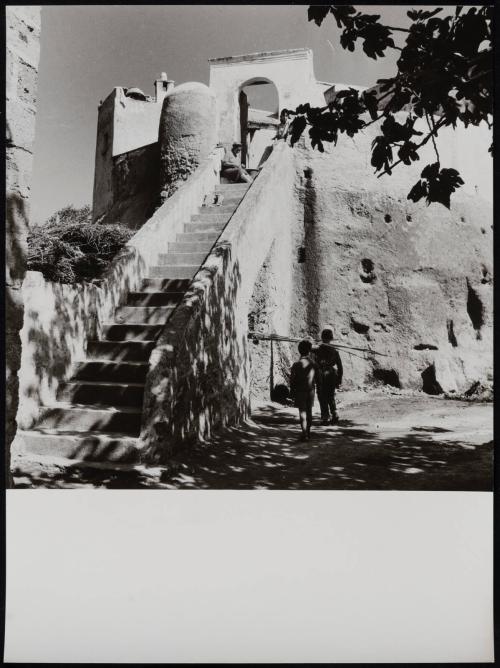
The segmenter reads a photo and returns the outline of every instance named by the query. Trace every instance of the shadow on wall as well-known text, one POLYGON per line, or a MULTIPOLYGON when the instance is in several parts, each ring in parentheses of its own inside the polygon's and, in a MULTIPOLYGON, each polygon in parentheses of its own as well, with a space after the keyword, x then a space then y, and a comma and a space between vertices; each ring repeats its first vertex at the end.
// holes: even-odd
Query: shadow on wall
POLYGON ((246 389, 249 382, 249 362, 246 319, 238 313, 237 298, 241 283, 239 264, 232 261, 230 243, 215 245, 206 265, 197 275, 182 303, 175 312, 152 355, 145 393, 143 431, 142 436, 147 442, 144 460, 159 462, 179 448, 209 438, 213 431, 237 423, 249 414, 248 393, 246 389))
POLYGON ((18 423, 21 428, 29 429, 39 417, 41 405, 47 405, 57 400, 59 384, 69 377, 73 361, 85 359, 88 342, 99 338, 100 328, 105 321, 110 320, 121 299, 131 289, 135 288, 136 276, 140 274, 141 263, 134 252, 126 248, 115 258, 110 276, 94 283, 64 284, 46 281, 40 272, 28 272, 23 285, 23 295, 25 303, 24 323, 21 333, 22 348, 21 367, 19 371, 19 396, 18 423), (132 263, 136 264, 135 271, 131 270, 132 263))
POLYGON ((300 259, 303 264, 306 291, 308 296, 307 303, 307 328, 311 335, 318 338, 321 325, 319 321, 320 287, 319 276, 317 268, 320 257, 320 245, 318 239, 318 233, 316 225, 317 217, 317 199, 316 190, 313 181, 313 168, 305 168, 304 173, 304 212, 303 216, 304 228, 304 248, 300 259))
MULTIPOLYGON (((25 238, 28 227, 28 218, 24 199, 18 193, 9 193, 6 198, 6 272, 5 317, 6 339, 5 343, 6 361, 6 385, 5 389, 6 421, 5 429, 6 449, 6 472, 10 469, 9 464, 10 444, 14 438, 16 431, 16 417, 19 401, 19 382, 18 373, 21 363, 21 339, 19 333, 23 324, 23 298, 21 286, 25 271, 25 238)), ((9 136, 9 130, 7 125, 7 136, 9 136)))

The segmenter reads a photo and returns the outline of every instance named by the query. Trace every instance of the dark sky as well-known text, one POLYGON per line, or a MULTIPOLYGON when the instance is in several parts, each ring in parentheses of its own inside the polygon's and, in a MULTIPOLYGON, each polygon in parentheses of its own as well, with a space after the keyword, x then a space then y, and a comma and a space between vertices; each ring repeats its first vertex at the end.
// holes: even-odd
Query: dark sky
MULTIPOLYGON (((59 208, 70 203, 78 206, 91 203, 97 115, 97 106, 115 86, 137 86, 152 95, 154 78, 163 70, 178 83, 197 81, 208 83, 209 69, 207 59, 266 50, 306 47, 313 48, 315 73, 318 80, 365 85, 371 85, 377 78, 390 75, 394 71, 395 55, 375 61, 366 57, 359 49, 352 55, 339 46, 339 33, 333 18, 328 18, 320 28, 307 21, 307 5, 229 5, 141 5, 127 6, 46 6, 42 8, 42 23, 32 209, 33 221, 42 221, 59 208)), ((406 12, 410 6, 389 6, 365 7, 360 9, 379 14, 392 25, 407 25, 406 12)))

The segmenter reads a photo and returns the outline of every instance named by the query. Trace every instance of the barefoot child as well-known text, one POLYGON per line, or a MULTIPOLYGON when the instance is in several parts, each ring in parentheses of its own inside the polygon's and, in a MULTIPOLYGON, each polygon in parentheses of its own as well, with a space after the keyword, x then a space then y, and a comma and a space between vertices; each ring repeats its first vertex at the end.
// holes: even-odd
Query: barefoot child
POLYGON ((298 349, 301 356, 299 361, 292 365, 290 379, 291 395, 295 400, 295 404, 299 411, 299 415, 301 430, 301 440, 309 440, 311 424, 312 424, 312 409, 314 402, 317 369, 316 365, 309 356, 311 352, 312 346, 311 342, 307 340, 303 340, 298 345, 298 349))

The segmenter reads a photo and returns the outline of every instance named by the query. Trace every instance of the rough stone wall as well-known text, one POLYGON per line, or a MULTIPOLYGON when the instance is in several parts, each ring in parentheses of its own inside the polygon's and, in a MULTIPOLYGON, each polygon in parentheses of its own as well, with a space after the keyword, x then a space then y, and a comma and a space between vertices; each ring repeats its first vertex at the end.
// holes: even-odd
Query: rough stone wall
MULTIPOLYGON (((433 161, 432 153, 423 155, 416 167, 396 169, 391 177, 374 178, 369 162, 374 129, 355 141, 342 137, 337 147, 328 147, 323 155, 303 146, 295 152, 296 166, 294 240, 297 253, 294 263, 294 301, 292 307, 292 335, 318 334, 325 324, 332 323, 337 340, 361 347, 370 347, 387 355, 383 357, 372 356, 367 359, 344 354, 346 388, 382 383, 427 391, 462 391, 475 382, 492 376, 492 206, 478 195, 457 191, 453 197, 450 211, 438 204, 412 203, 406 197, 426 161, 433 161)), ((483 162, 489 160, 486 150, 490 138, 476 132, 475 141, 484 146, 483 162)), ((487 175, 492 165, 478 161, 472 169, 487 175)), ((458 131, 452 138, 453 143, 463 139, 458 131)), ((474 141, 474 130, 468 129, 468 139, 474 141)), ((447 150, 452 156, 453 145, 447 150)))
POLYGON ((160 182, 161 198, 164 200, 175 192, 180 185, 189 177, 198 166, 214 149, 217 143, 216 132, 216 111, 214 94, 202 83, 187 83, 174 88, 164 99, 159 132, 160 156, 160 182))
MULTIPOLYGON (((274 241, 270 251, 258 274, 249 307, 248 322, 249 330, 259 333, 274 333, 286 335, 290 332, 290 309, 292 301, 292 264, 290 260, 292 255, 291 234, 292 229, 289 219, 287 232, 274 241)), ((289 386, 289 371, 296 355, 296 346, 280 342, 261 341, 250 346, 251 372, 251 398, 258 400, 267 400, 274 397, 274 390, 277 385, 289 386)))
POLYGON ((7 458, 6 471, 10 471, 9 450, 16 431, 16 415, 18 403, 18 373, 21 355, 21 344, 19 333, 23 323, 23 304, 21 288, 25 272, 26 239, 29 223, 29 202, 34 143, 40 31, 40 6, 8 6, 6 10, 6 221, 6 423, 5 449, 7 458))
POLYGON ((154 102, 144 102, 125 97, 123 88, 115 88, 99 107, 98 116, 93 198, 93 220, 100 222, 121 223, 133 229, 138 229, 152 214, 159 201, 159 172, 160 164, 159 155, 158 132, 161 104, 154 102))
POLYGON ((112 158, 110 167, 112 200, 108 203, 109 209, 98 218, 99 222, 120 223, 134 230, 138 229, 150 218, 159 202, 159 146, 157 142, 120 155, 112 158))
MULTIPOLYGON (((160 336, 151 357, 144 397, 142 437, 146 443, 145 458, 151 461, 163 460, 177 448, 194 440, 202 440, 220 427, 238 422, 247 415, 250 408, 250 362, 248 334, 248 315, 257 276, 275 239, 286 241, 290 228, 291 212, 290 208, 294 174, 289 146, 281 145, 270 157, 258 178, 249 190, 198 273, 183 300, 160 336)), ((282 281, 291 286, 288 264, 282 281)), ((282 314, 287 317, 290 301, 288 297, 282 314)))

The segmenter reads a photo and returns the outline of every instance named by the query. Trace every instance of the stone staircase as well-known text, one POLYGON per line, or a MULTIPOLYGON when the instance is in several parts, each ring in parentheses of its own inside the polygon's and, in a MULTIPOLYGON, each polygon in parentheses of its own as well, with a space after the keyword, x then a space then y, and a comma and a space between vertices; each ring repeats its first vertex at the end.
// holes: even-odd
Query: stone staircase
POLYGON ((125 303, 116 310, 114 321, 104 325, 101 340, 88 342, 86 361, 75 363, 69 380, 59 387, 57 401, 53 406, 42 406, 37 424, 29 431, 18 430, 16 440, 19 452, 100 461, 132 462, 138 459, 141 447, 140 436, 144 389, 149 357, 158 336, 248 189, 248 184, 220 184, 214 191, 224 196, 221 206, 203 206, 184 226, 184 230, 169 247, 167 253, 159 255, 157 265, 149 268, 149 277, 144 278, 140 292, 130 292, 125 303))

